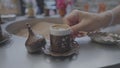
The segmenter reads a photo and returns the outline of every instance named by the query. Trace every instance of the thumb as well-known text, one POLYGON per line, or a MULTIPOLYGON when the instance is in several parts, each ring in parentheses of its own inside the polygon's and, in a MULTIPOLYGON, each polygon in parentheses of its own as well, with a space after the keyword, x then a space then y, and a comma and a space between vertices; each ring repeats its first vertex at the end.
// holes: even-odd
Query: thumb
POLYGON ((63 19, 64 23, 68 24, 68 25, 72 26, 78 23, 79 21, 79 10, 73 10, 70 14, 66 15, 63 19))
POLYGON ((85 23, 85 20, 81 20, 78 24, 71 26, 72 31, 75 32, 81 31, 84 25, 83 23, 85 23))

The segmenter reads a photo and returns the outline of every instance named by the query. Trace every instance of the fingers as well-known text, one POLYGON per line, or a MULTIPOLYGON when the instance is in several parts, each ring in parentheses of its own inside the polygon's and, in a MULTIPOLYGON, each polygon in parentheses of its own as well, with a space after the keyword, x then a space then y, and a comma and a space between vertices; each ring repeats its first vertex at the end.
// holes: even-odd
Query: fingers
POLYGON ((73 10, 70 14, 65 16, 63 20, 64 22, 65 23, 71 26, 72 26, 78 23, 79 21, 79 10, 73 10))
POLYGON ((82 37, 86 35, 87 33, 83 31, 81 31, 81 26, 79 25, 85 22, 79 22, 81 23, 71 26, 72 34, 73 38, 78 37, 82 37))
POLYGON ((86 33, 83 28, 83 23, 84 23, 86 22, 82 21, 80 23, 73 26, 71 26, 71 28, 73 32, 74 37, 82 37, 87 35, 87 31, 86 33))
POLYGON ((88 32, 83 31, 79 31, 77 36, 80 37, 86 36, 88 32))
POLYGON ((83 27, 85 22, 84 21, 84 20, 80 21, 78 24, 71 26, 72 31, 75 32, 82 31, 80 30, 84 31, 83 27))
POLYGON ((63 23, 67 24, 67 25, 71 26, 71 24, 69 20, 68 21, 67 17, 64 17, 63 19, 63 23))
POLYGON ((72 35, 73 38, 79 37, 83 37, 87 35, 88 33, 89 32, 80 31, 78 32, 74 32, 72 35))
POLYGON ((85 12, 77 10, 73 10, 75 11, 72 11, 69 15, 65 16, 63 20, 64 22, 65 23, 71 26, 71 29, 73 33, 73 37, 74 36, 80 37, 85 35, 87 34, 83 32, 79 32, 79 31, 83 31, 88 32, 95 30, 95 29, 92 28, 97 26, 91 26, 95 24, 93 23, 96 15, 92 13, 85 12))

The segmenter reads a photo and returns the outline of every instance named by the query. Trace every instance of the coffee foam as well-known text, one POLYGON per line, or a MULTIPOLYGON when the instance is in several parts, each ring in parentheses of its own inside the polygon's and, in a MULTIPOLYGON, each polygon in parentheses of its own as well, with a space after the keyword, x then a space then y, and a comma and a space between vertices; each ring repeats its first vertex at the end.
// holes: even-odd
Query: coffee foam
POLYGON ((69 26, 65 24, 55 24, 51 26, 50 29, 50 34, 55 35, 60 35, 61 36, 62 35, 66 35, 71 34, 71 30, 69 26))

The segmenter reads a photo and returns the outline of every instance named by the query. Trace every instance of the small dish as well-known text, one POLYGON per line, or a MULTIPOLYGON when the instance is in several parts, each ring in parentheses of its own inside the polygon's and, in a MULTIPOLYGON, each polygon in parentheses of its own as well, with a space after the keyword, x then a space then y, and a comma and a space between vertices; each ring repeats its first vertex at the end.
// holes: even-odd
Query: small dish
POLYGON ((74 54, 78 54, 80 48, 79 44, 75 41, 74 41, 71 46, 71 50, 69 50, 69 51, 64 53, 60 53, 52 52, 50 47, 50 43, 46 44, 45 48, 43 48, 43 52, 48 55, 58 57, 62 56, 60 57, 65 56, 69 56, 74 54))
POLYGON ((120 40, 120 35, 112 33, 102 32, 92 32, 88 33, 88 35, 91 39, 92 41, 97 43, 109 45, 118 45, 119 41, 117 40, 120 40))

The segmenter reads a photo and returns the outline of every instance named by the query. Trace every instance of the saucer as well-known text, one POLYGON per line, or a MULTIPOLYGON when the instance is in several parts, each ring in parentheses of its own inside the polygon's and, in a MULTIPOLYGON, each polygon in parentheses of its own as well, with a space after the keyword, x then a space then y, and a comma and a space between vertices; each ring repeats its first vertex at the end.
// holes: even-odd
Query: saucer
POLYGON ((9 40, 11 35, 7 33, 3 33, 3 38, 0 42, 0 44, 2 44, 9 40))
POLYGON ((48 55, 53 56, 59 57, 62 56, 60 57, 65 56, 69 56, 74 54, 78 54, 79 52, 80 47, 78 43, 75 41, 74 41, 71 46, 71 50, 67 51, 69 52, 62 53, 52 52, 50 46, 50 42, 47 43, 45 47, 44 49, 43 47, 43 52, 48 55))
POLYGON ((118 45, 118 44, 120 41, 119 42, 120 38, 120 35, 114 33, 100 32, 90 32, 92 33, 88 33, 88 35, 91 39, 92 41, 100 44, 113 45, 118 45))

